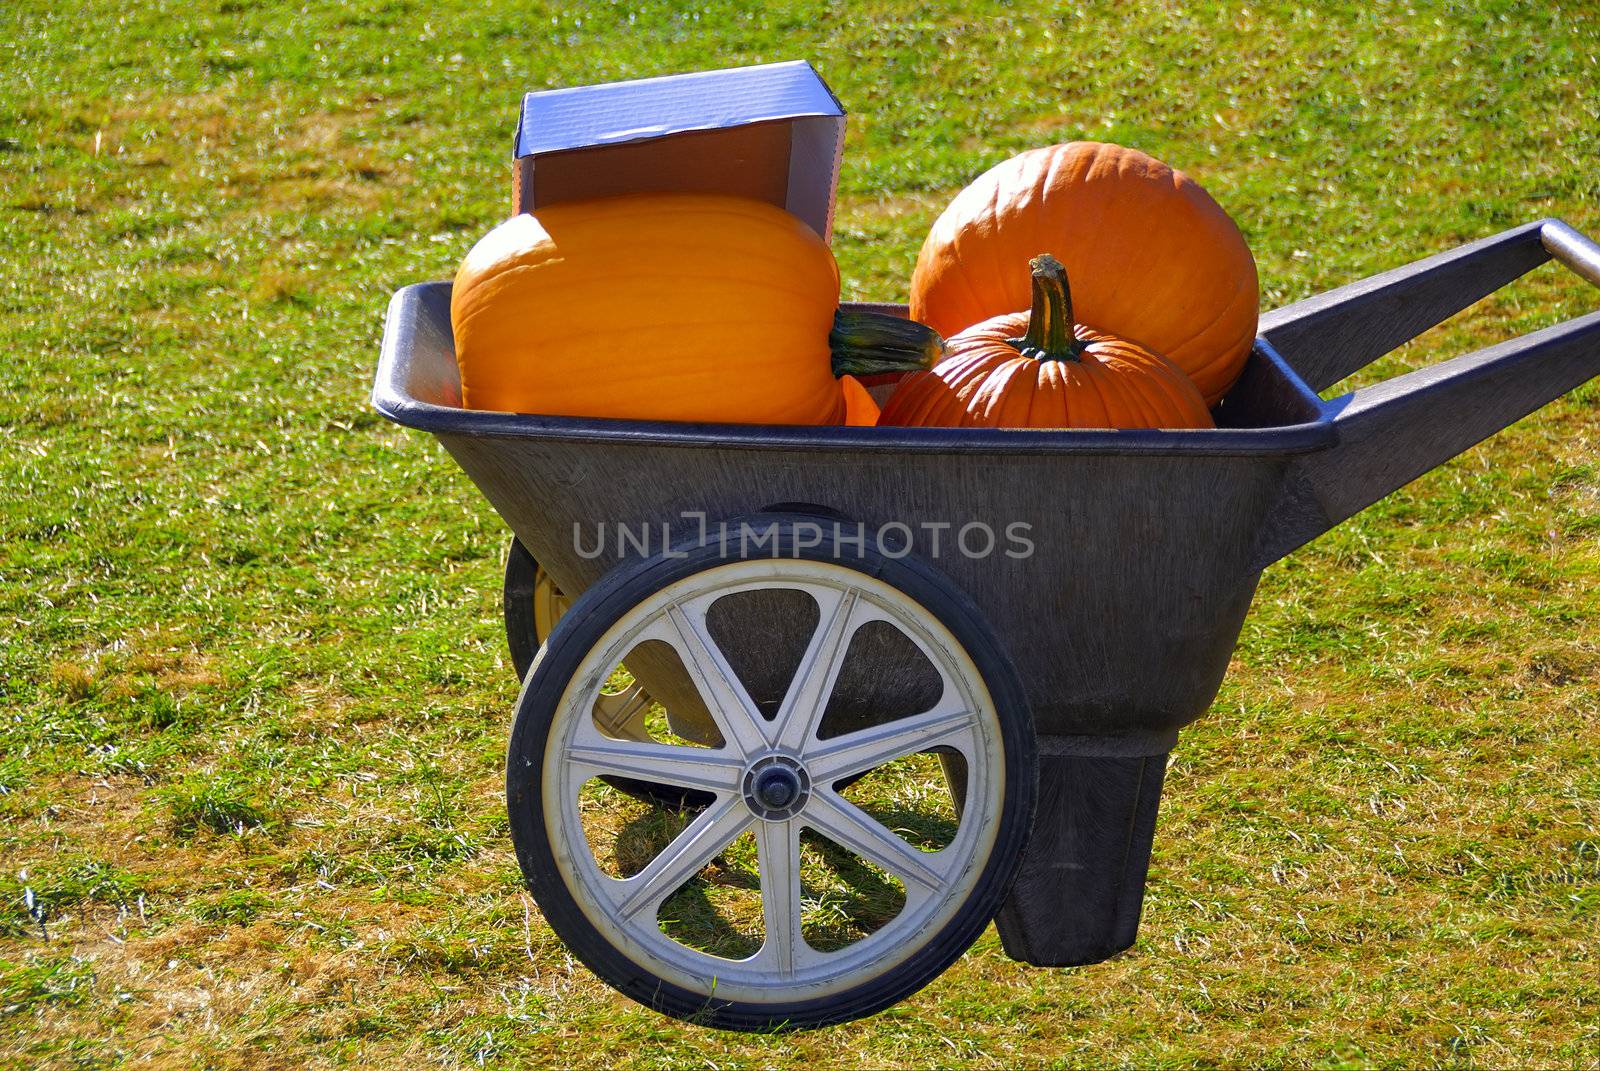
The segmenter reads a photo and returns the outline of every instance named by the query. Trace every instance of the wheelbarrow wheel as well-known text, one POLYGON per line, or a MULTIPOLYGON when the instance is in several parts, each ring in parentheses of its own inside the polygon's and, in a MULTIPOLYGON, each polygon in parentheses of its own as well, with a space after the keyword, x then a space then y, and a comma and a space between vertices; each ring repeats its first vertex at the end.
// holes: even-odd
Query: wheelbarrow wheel
POLYGON ((503 591, 504 622, 509 653, 519 682, 524 681, 546 635, 571 603, 517 537, 513 536, 507 553, 503 591))
MULTIPOLYGON (((958 958, 994 916, 1015 874, 1032 821, 1036 773, 1032 724, 1015 672, 969 600, 928 566, 867 551, 825 557, 795 538, 793 520, 780 524, 777 557, 728 560, 714 544, 614 571, 581 597, 548 639, 519 700, 508 756, 508 809, 522 873, 550 925, 584 963, 620 992, 663 1013, 719 1028, 759 1031, 810 1028, 869 1015, 917 991, 958 958), (720 747, 626 739, 606 733, 593 712, 609 669, 645 642, 672 649, 717 725, 720 747), (733 666, 739 661, 708 624, 708 611, 725 596, 801 592, 816 602, 815 620, 780 704, 758 705, 733 666), (838 733, 820 731, 854 636, 865 627, 898 631, 937 676, 935 699, 915 713, 838 733), (962 758, 964 798, 945 842, 930 852, 909 818, 874 815, 875 802, 845 799, 848 781, 930 753, 962 758), (596 783, 613 775, 691 788, 711 796, 700 813, 681 823, 623 822, 596 783), (816 860, 828 859, 873 894, 901 890, 885 907, 870 896, 819 891, 816 860), (817 939, 817 911, 857 908, 874 918, 848 921, 846 938, 817 939), (704 921, 729 891, 759 899, 740 920, 704 921)), ((764 626, 740 633, 736 645, 767 645, 764 626)), ((944 791, 936 767, 919 792, 944 791)))
MULTIPOLYGON (((519 681, 525 680, 542 644, 572 603, 517 537, 513 536, 507 554, 503 592, 504 621, 509 652, 519 681)), ((617 692, 604 694, 596 701, 606 708, 602 716, 612 732, 646 739, 642 723, 652 700, 640 686, 632 684, 617 692)), ((629 778, 608 776, 605 782, 640 801, 670 810, 692 809, 703 805, 709 798, 703 793, 629 778)))

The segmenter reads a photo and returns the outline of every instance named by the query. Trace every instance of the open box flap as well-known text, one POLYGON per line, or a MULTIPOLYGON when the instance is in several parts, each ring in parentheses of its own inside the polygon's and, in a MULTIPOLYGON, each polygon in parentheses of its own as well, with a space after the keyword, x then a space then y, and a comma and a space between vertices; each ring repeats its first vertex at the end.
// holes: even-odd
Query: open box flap
POLYGON ((516 173, 515 209, 523 213, 560 201, 630 193, 678 191, 718 192, 764 200, 786 209, 827 239, 843 141, 844 111, 824 82, 805 60, 531 93, 525 95, 515 143, 516 173))

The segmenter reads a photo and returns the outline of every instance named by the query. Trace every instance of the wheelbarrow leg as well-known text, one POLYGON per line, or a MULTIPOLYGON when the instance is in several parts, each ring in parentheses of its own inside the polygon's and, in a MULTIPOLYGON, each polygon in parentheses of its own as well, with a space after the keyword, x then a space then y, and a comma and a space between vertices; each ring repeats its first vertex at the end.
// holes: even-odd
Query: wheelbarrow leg
POLYGON ((1014 959, 1037 966, 1079 966, 1103 961, 1130 947, 1136 940, 1167 754, 1104 757, 1060 752, 1044 737, 1040 739, 1038 803, 1032 835, 1019 873, 996 920, 1005 953, 1014 959))

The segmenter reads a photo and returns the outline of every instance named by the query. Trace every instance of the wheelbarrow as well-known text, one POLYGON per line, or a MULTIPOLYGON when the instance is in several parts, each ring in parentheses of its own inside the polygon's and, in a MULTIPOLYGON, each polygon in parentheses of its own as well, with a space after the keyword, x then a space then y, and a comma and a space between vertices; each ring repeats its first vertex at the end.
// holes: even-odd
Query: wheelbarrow
POLYGON ((522 680, 508 752, 510 830, 524 877, 551 927, 596 974, 623 993, 667 1014, 730 1029, 807 1028, 869 1015, 916 991, 955 961, 992 919, 1008 956, 1038 966, 1090 965, 1130 948, 1136 937, 1167 753, 1216 696, 1262 570, 1338 523, 1600 372, 1600 314, 1592 314, 1325 401, 1317 393, 1552 257, 1600 286, 1600 246, 1549 218, 1268 313, 1241 378, 1215 409, 1215 430, 1077 431, 692 425, 514 415, 461 409, 445 281, 404 287, 390 302, 373 404, 394 422, 435 434, 514 533, 506 580, 508 640, 522 680))

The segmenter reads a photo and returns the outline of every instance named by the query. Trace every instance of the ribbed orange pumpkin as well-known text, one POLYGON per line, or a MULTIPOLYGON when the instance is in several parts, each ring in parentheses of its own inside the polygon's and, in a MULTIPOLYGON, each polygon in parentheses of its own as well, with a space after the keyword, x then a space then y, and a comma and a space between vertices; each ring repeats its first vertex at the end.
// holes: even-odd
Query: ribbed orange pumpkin
MULTIPOLYGON (((554 205, 500 224, 468 253, 455 279, 451 312, 465 407, 540 414, 653 420, 791 424, 839 423, 847 418, 846 395, 834 369, 866 373, 927 366, 927 359, 832 360, 829 337, 838 304, 839 276, 828 246, 800 220, 770 204, 742 198, 695 194, 647 194, 554 205)), ((870 399, 858 385, 848 414, 854 423, 870 419, 870 399)))
POLYGON ((1042 255, 1031 260, 1032 311, 999 316, 977 324, 947 341, 947 356, 934 370, 907 377, 883 408, 879 425, 1038 428, 1205 428, 1214 426, 1201 394, 1183 372, 1165 358, 1137 344, 1075 323, 1066 270, 1053 256, 1042 255))
POLYGON ((1237 226, 1196 181, 1141 152, 1104 143, 1078 142, 1027 151, 987 171, 959 193, 935 223, 920 252, 911 287, 911 316, 949 336, 987 318, 1026 307, 1030 285, 1024 263, 1041 247, 1061 255, 1074 283, 1074 298, 1082 321, 1161 353, 1185 370, 1211 405, 1234 383, 1250 351, 1257 326, 1259 294, 1255 261, 1237 226))

